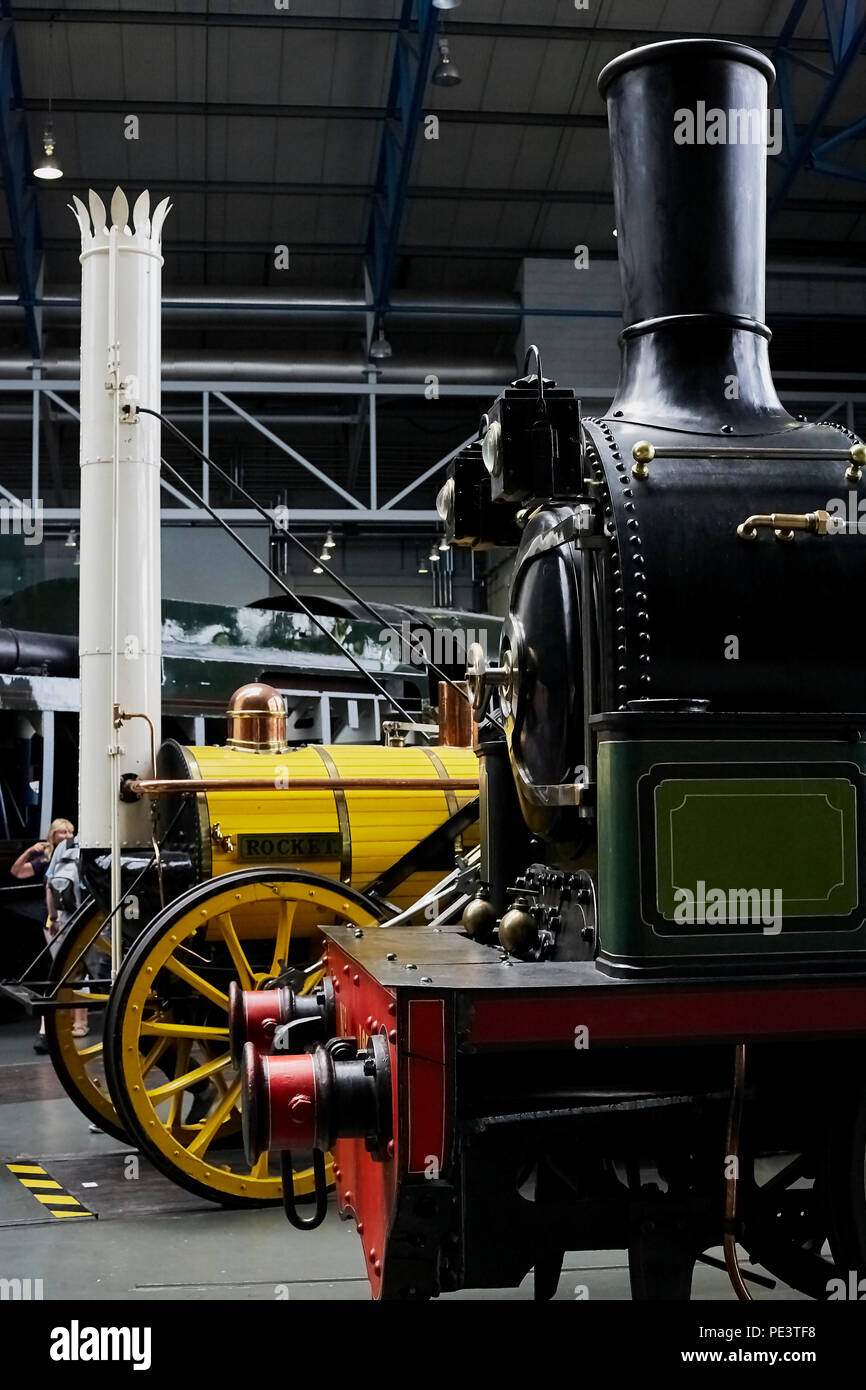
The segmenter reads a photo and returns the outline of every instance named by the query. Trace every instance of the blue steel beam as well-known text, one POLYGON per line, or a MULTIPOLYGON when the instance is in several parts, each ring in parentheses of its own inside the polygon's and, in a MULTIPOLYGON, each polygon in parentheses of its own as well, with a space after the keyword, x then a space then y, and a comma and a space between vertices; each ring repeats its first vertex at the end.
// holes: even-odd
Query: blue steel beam
POLYGON ((832 68, 826 75, 810 64, 809 69, 825 77, 824 90, 802 134, 792 141, 795 117, 788 62, 796 57, 787 50, 806 5, 806 0, 794 0, 773 56, 779 80, 778 84, 783 113, 783 127, 787 156, 784 160, 781 178, 769 202, 767 215, 772 216, 782 205, 798 173, 805 168, 827 175, 846 177, 856 182, 864 182, 862 171, 850 169, 824 157, 827 153, 861 134, 864 128, 864 120, 856 120, 827 140, 819 140, 818 135, 866 40, 866 0, 823 0, 823 13, 832 68))
POLYGON ((430 0, 404 0, 398 29, 367 237, 367 265, 377 325, 388 310, 405 210, 412 163, 420 128, 424 97, 436 35, 439 13, 430 0))
POLYGON ((41 293, 43 246, 35 190, 12 14, 11 0, 0 0, 0 168, 4 183, 19 285, 19 301, 24 311, 28 348, 35 358, 41 358, 41 310, 38 303, 41 293))

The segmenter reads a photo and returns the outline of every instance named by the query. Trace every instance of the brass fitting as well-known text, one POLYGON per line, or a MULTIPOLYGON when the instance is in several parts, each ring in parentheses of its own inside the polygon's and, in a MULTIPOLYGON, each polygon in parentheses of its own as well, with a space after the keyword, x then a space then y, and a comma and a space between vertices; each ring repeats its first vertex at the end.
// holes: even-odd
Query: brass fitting
POLYGON ((764 515, 752 515, 737 527, 737 535, 743 540, 757 540, 761 529, 772 529, 779 540, 792 540, 796 531, 811 532, 821 536, 829 535, 829 513, 822 508, 814 512, 799 514, 776 513, 764 515))

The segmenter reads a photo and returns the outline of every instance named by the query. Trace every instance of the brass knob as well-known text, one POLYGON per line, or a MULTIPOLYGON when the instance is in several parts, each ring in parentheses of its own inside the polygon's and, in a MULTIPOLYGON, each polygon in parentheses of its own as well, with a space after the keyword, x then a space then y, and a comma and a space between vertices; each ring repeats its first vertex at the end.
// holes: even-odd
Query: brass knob
POLYGON ((866 446, 862 443, 857 443, 851 447, 850 452, 851 462, 846 470, 845 477, 847 481, 857 482, 861 480, 863 467, 866 465, 866 446))
POLYGON ((632 450, 632 455, 635 462, 632 470, 632 476, 639 480, 645 480, 649 475, 648 463, 655 458, 655 448, 651 442, 643 440, 635 443, 632 450))

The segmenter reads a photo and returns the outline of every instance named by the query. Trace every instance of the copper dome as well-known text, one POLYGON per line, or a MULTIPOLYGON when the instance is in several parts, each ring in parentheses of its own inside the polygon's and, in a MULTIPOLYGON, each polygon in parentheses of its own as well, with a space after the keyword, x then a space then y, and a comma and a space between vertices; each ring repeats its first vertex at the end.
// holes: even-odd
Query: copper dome
POLYGON ((231 697, 227 711, 228 732, 227 746, 251 752, 282 752, 287 750, 286 733, 286 709, 282 695, 272 686, 261 683, 250 683, 239 688, 231 697))

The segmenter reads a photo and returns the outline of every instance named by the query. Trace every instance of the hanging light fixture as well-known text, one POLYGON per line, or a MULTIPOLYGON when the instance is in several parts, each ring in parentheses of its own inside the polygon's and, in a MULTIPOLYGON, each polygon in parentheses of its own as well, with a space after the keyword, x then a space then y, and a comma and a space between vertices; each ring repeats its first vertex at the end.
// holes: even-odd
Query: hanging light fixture
POLYGON ((456 9, 462 2, 462 0, 432 0, 433 6, 435 8, 443 10, 447 10, 456 9))
POLYGON ((370 360, 375 361, 383 361, 389 359, 392 355, 392 348, 384 333, 384 329, 380 327, 378 335, 370 344, 369 353, 370 360))
POLYGON ((336 544, 332 530, 329 528, 324 542, 323 549, 328 550, 333 549, 336 544))
POLYGON ((63 174, 55 155, 55 141, 52 117, 53 81, 53 21, 49 26, 48 116, 44 127, 42 143, 43 149, 43 157, 33 170, 34 176, 46 181, 61 178, 63 174))
POLYGON ((318 558, 320 562, 326 563, 330 563, 331 557, 330 552, 324 547, 318 558))
POLYGON ((437 548, 434 544, 431 548, 428 558, 431 563, 439 564, 440 556, 437 548))
POLYGON ((314 575, 320 575, 324 573, 323 569, 321 565, 316 565, 312 571, 314 575))
POLYGON ((81 561, 80 558, 81 553, 80 549, 76 548, 75 557, 73 563, 75 567, 80 566, 81 561))
POLYGON ((432 74, 431 80, 434 85, 445 87, 457 86, 462 80, 458 70, 450 56, 449 43, 445 37, 440 37, 439 42, 440 60, 432 74))
POLYGON ((443 536, 439 544, 438 548, 439 552, 445 552, 447 553, 450 549, 449 541, 443 536))
POLYGON ((54 180, 63 177, 62 170, 54 156, 55 144, 52 124, 46 124, 43 136, 43 157, 33 171, 34 175, 43 180, 54 180))
POLYGON ((74 530, 70 530, 65 541, 65 548, 76 548, 77 544, 76 537, 76 533, 74 530))

